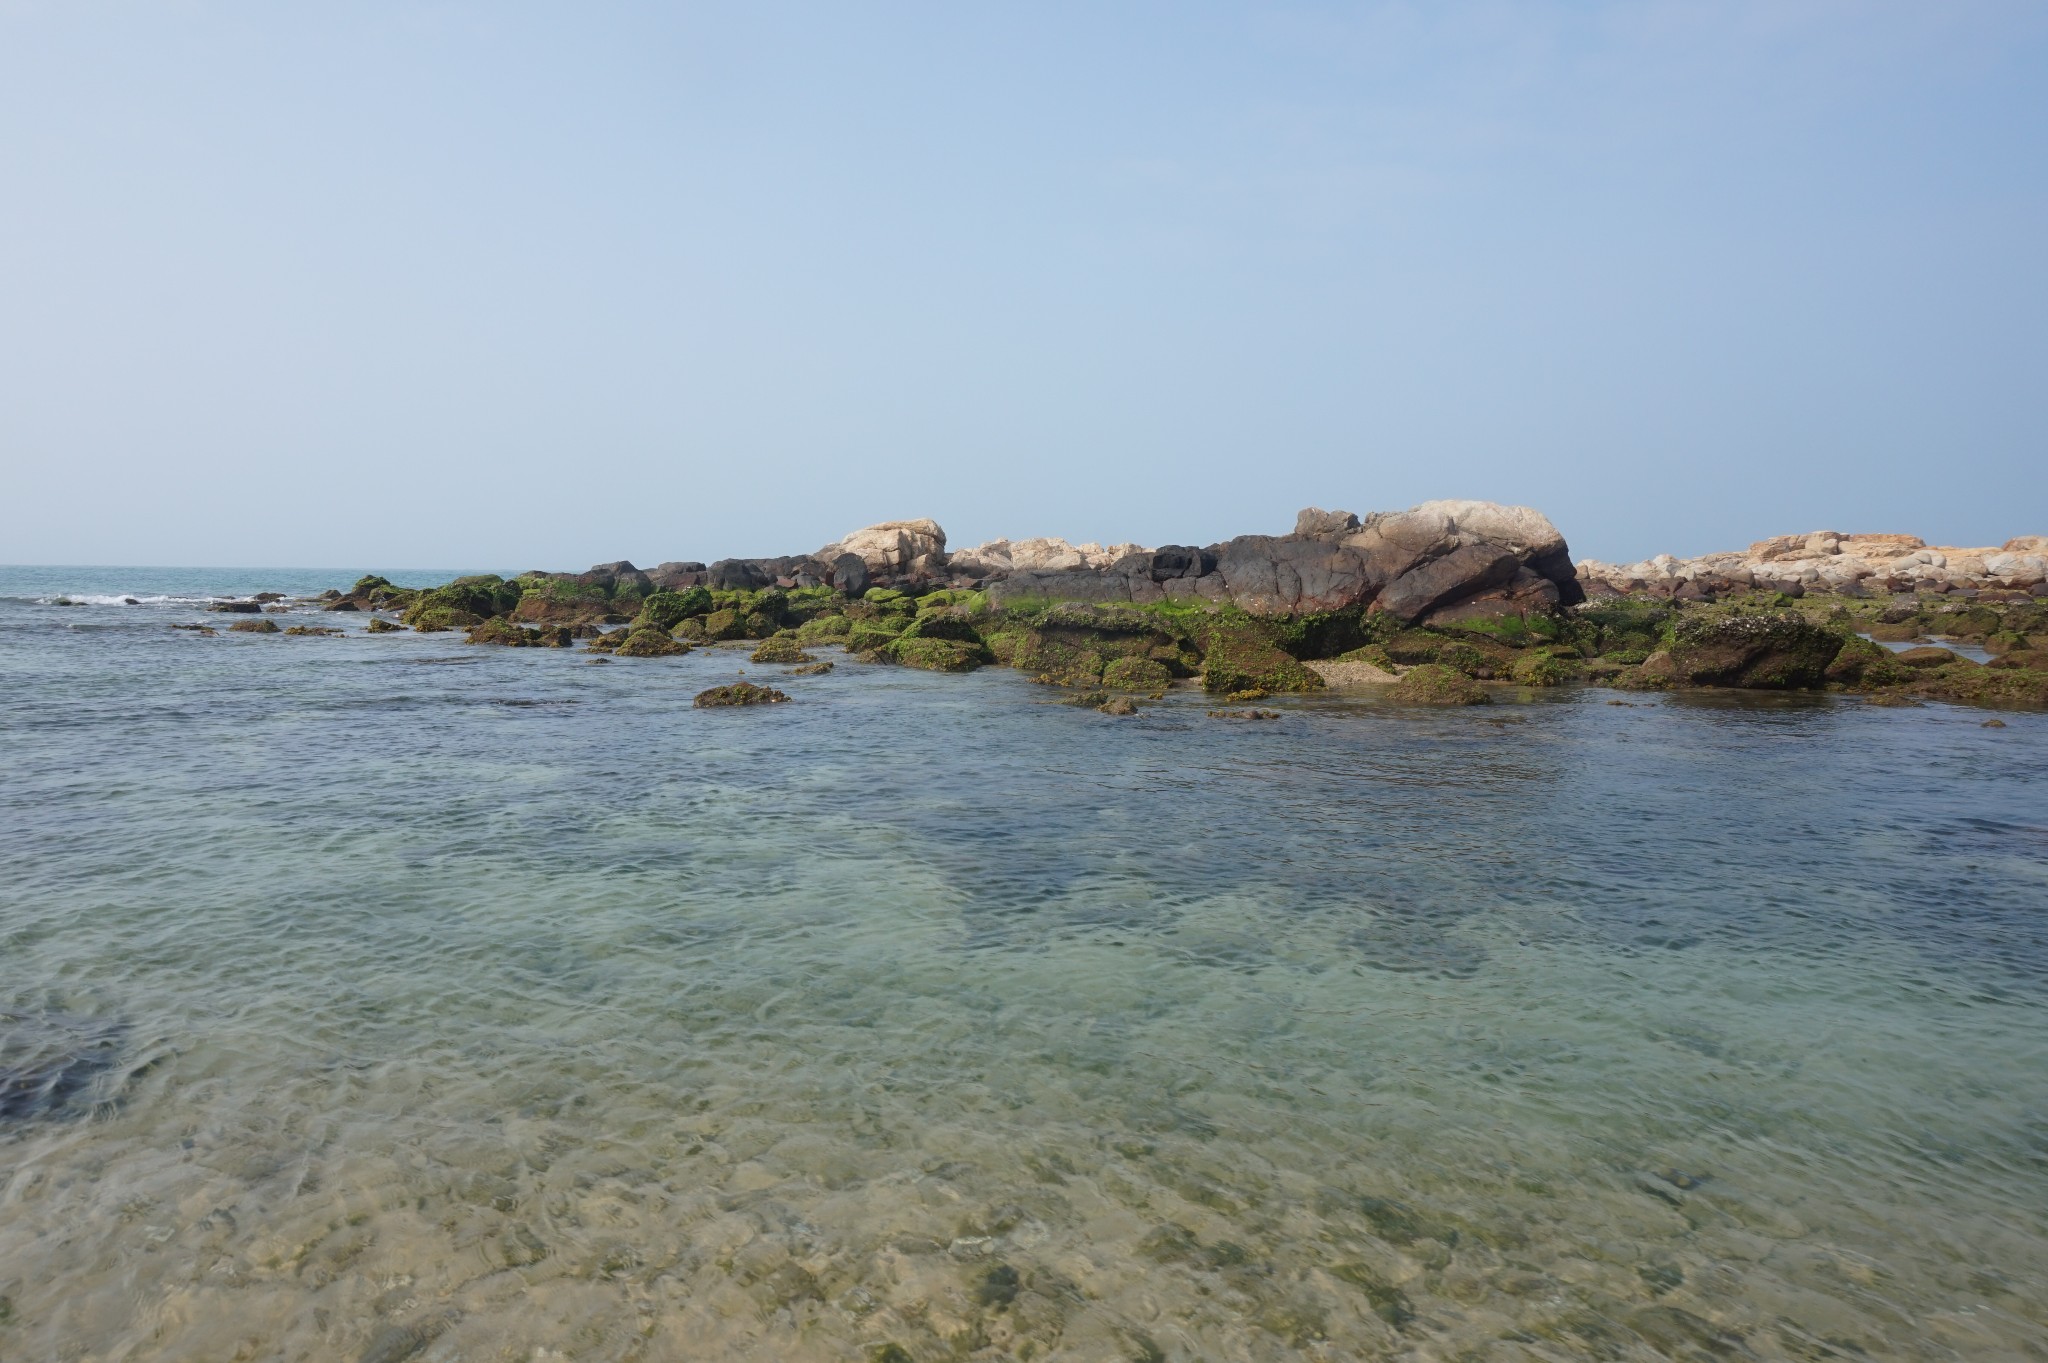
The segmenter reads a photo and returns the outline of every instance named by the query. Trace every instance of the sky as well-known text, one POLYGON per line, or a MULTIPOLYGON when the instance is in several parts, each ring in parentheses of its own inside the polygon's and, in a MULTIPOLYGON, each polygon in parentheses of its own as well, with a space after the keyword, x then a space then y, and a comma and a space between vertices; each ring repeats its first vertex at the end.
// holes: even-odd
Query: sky
POLYGON ((2048 5, 1987 0, 1505 3, 516 3, 0 0, 0 563, 494 565, 504 570, 806 552, 868 522, 930 515, 958 548, 1000 535, 1185 544, 1287 530, 1306 504, 1368 512, 1448 496, 1544 509, 1583 558, 1701 553, 1806 529, 1914 532, 1935 543, 1985 544, 2048 527, 2048 5))

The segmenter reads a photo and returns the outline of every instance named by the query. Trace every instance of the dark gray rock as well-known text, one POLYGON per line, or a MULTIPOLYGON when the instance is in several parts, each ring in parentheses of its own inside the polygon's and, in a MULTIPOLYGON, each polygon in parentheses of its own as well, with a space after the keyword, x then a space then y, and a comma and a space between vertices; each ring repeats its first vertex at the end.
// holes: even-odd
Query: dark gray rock
POLYGON ((849 552, 837 556, 831 567, 828 578, 830 585, 839 591, 851 596, 856 596, 867 591, 872 584, 867 564, 860 555, 849 552))
POLYGON ((1386 586, 1376 600, 1377 609, 1412 622, 1436 608, 1510 582, 1521 565, 1514 552, 1495 545, 1477 544, 1459 548, 1409 569, 1386 586))

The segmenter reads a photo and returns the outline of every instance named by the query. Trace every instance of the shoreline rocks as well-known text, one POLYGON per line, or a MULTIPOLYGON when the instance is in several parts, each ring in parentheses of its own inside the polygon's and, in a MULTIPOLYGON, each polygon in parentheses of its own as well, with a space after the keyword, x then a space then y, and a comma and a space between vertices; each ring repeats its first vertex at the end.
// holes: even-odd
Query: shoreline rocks
POLYGON ((2017 536, 1996 547, 1931 546, 1917 536, 1886 533, 1847 533, 1825 530, 1761 540, 1744 549, 1681 559, 1665 554, 1624 566, 1588 559, 1576 563, 1577 576, 1594 595, 1653 595, 1707 600, 1732 591, 1763 589, 1797 598, 1811 592, 1857 597, 1908 592, 1937 594, 1993 592, 2021 597, 2048 597, 2048 536, 2017 536))
POLYGON ((1994 554, 1928 549, 1912 536, 1814 534, 1761 541, 1737 557, 1629 565, 1573 564, 1564 536, 1534 508, 1447 499, 1383 514, 1305 507, 1287 535, 1245 535, 1211 545, 1075 545, 1059 539, 997 540, 949 555, 944 530, 933 520, 890 521, 853 532, 809 555, 663 564, 649 571, 622 560, 582 572, 475 576, 416 591, 371 576, 328 598, 328 609, 396 611, 417 632, 465 629, 472 643, 584 648, 592 654, 659 660, 704 645, 749 648, 754 663, 811 669, 814 646, 839 643, 855 661, 955 673, 998 664, 1078 694, 1155 696, 1185 683, 1233 700, 1369 684, 1391 699, 1468 705, 1489 699, 1481 681, 1544 689, 1583 681, 1626 688, 1818 689, 2048 707, 2048 602, 2021 590, 2048 539, 2020 536, 1994 554), (1994 659, 1984 668, 1944 650, 1898 656, 1871 640, 1981 642, 1994 659))

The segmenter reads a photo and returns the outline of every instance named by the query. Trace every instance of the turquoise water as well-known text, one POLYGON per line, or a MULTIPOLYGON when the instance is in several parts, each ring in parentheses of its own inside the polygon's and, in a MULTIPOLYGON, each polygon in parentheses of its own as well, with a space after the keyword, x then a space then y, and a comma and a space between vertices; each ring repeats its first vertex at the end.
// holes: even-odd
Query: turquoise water
POLYGON ((944 676, 843 662, 831 675, 776 680, 794 702, 762 711, 694 711, 695 691, 760 669, 728 649, 594 666, 579 652, 469 648, 455 636, 195 637, 167 625, 213 618, 172 597, 323 586, 355 576, 0 570, 0 1067, 64 1078, 0 1125, 0 1359, 1639 1359, 2048 1358, 2048 716, 1953 709, 1881 710, 1830 698, 1501 692, 1486 709, 1422 713, 1344 696, 1274 702, 1280 721, 1232 724, 1181 691, 1130 721, 1063 706, 1013 671, 944 676))

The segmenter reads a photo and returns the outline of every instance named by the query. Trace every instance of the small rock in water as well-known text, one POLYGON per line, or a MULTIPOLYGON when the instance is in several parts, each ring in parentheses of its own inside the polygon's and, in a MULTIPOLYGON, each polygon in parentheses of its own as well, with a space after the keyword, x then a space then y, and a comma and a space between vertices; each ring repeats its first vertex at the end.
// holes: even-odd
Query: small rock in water
POLYGON ((2002 728, 2007 727, 2004 721, 1994 718, 1983 722, 1981 727, 1992 728, 2002 728))
POLYGON ((460 1312, 450 1309, 430 1313, 408 1324, 387 1326, 372 1337, 359 1357, 359 1363, 401 1363, 417 1354, 460 1319, 460 1312))
POLYGON ((1017 1270, 1008 1264, 999 1264, 990 1268, 982 1277, 976 1289, 976 1297, 979 1304, 985 1307, 1006 1307, 1014 1301, 1021 1287, 1021 1279, 1017 1270))
POLYGON ((1102 714, 1121 717, 1133 716, 1138 713, 1137 705, 1126 697, 1112 697, 1097 707, 1102 714))
POLYGON ((1214 710, 1206 712, 1210 718, 1249 720, 1276 720, 1281 717, 1279 712, 1259 709, 1248 710, 1214 710))
POLYGON ((708 690, 697 695, 693 703, 695 707, 704 708, 731 706, 746 706, 786 702, 790 697, 778 690, 742 681, 708 690))

